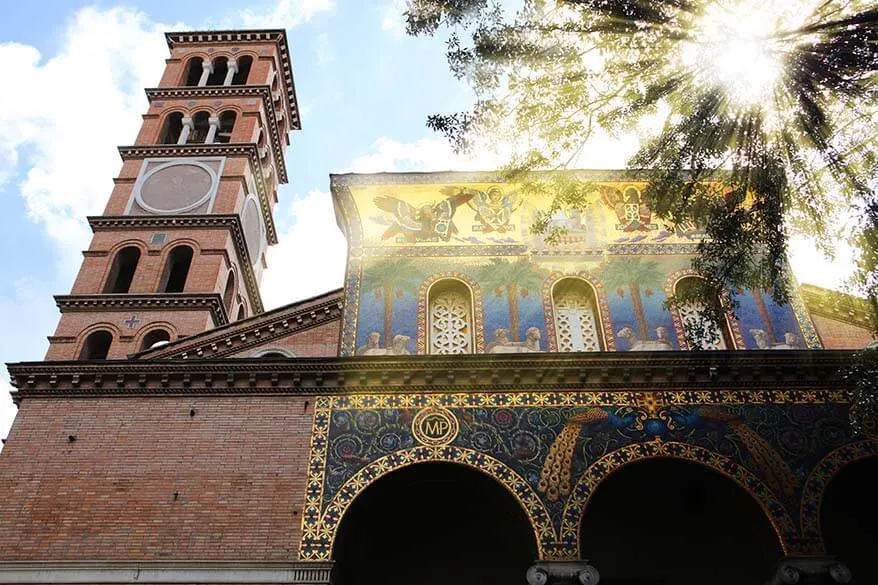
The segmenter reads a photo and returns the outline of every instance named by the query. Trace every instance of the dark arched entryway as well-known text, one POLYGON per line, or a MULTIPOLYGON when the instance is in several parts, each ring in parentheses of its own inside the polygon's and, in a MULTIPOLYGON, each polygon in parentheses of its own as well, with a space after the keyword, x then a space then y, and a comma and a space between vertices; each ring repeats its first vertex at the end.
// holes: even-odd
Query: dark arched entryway
POLYGON ((821 512, 821 523, 826 551, 850 568, 853 578, 852 584, 869 585, 878 583, 878 563, 875 558, 878 553, 878 457, 871 457, 846 466, 831 480, 824 493, 821 512))
POLYGON ((757 502, 733 480, 698 464, 675 459, 652 459, 631 464, 614 473, 599 485, 587 505, 580 531, 582 556, 601 572, 601 585, 756 585, 769 580, 781 558, 781 549, 772 525, 757 502))
POLYGON ((502 485, 480 472, 465 466, 445 463, 424 463, 404 468, 378 480, 357 497, 343 518, 334 545, 334 585, 526 585, 526 570, 536 559, 535 538, 530 524, 520 504, 502 485))

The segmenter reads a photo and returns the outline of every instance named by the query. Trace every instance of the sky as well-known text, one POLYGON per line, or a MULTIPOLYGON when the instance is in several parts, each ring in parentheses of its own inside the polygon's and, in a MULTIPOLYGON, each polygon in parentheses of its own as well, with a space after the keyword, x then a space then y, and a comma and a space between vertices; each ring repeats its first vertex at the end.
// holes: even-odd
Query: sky
MULTIPOLYGON (((85 217, 101 213, 121 164, 116 147, 133 143, 148 104, 142 88, 157 86, 167 55, 164 31, 239 28, 287 28, 303 130, 292 133, 286 159, 290 182, 279 189, 280 202, 275 213, 280 243, 269 250, 268 267, 262 282, 263 301, 268 309, 339 287, 344 275, 345 241, 336 226, 329 193, 329 173, 490 169, 502 161, 501 155, 486 151, 469 159, 453 154, 442 137, 425 128, 427 114, 465 110, 473 99, 468 87, 448 73, 443 39, 406 37, 402 19, 404 0, 257 0, 245 3, 222 0, 133 0, 125 3, 45 0, 5 3, 0 21, 0 67, 5 68, 0 95, 0 236, 6 252, 0 258, 0 363, 42 359, 59 316, 52 295, 68 293, 91 237, 85 217)), ((791 259, 800 281, 836 287, 845 273, 844 263, 830 263, 798 243, 791 259)), ((636 139, 599 137, 581 162, 586 168, 621 168, 636 146, 636 139)), ((15 415, 5 369, 0 378, 0 437, 5 437, 15 415)))

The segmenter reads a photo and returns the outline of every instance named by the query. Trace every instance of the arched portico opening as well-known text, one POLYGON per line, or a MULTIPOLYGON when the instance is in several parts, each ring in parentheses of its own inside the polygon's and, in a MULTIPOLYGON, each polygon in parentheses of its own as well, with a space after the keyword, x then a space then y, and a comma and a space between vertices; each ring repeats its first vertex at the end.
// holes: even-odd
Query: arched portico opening
POLYGON ((399 585, 437 585, 451 583, 458 585, 525 584, 527 570, 537 557, 534 534, 530 523, 520 504, 502 485, 488 476, 467 466, 448 463, 430 462, 405 467, 378 479, 356 498, 343 517, 333 548, 334 570, 334 585, 364 584, 399 585))
POLYGON ((635 462, 620 468, 599 484, 587 503, 580 527, 581 556, 601 572, 601 585, 734 585, 763 583, 770 578, 783 554, 774 528, 757 501, 734 481, 703 465, 679 459, 655 458, 635 462))
POLYGON ((875 557, 878 546, 878 499, 875 494, 878 483, 878 456, 873 456, 849 464, 841 469, 829 483, 823 496, 821 508, 821 525, 825 547, 828 554, 835 556, 851 570, 854 585, 878 583, 878 567, 875 557))

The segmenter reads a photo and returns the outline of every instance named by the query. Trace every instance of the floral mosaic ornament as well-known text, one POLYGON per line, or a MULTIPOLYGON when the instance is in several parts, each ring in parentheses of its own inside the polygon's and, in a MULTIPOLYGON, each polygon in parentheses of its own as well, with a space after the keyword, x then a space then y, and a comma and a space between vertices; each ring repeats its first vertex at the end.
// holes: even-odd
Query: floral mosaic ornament
POLYGON ((620 467, 647 458, 677 458, 704 465, 735 481, 761 505, 788 554, 822 553, 818 522, 820 493, 841 464, 878 452, 878 442, 847 443, 849 392, 825 390, 685 391, 668 390, 659 392, 527 392, 339 395, 318 397, 315 410, 299 554, 300 560, 331 560, 333 542, 346 511, 357 496, 379 478, 405 466, 431 462, 463 464, 493 477, 515 496, 530 520, 541 559, 576 559, 579 553, 579 525, 587 502, 599 483, 620 467), (819 419, 826 431, 804 459, 789 453, 796 447, 783 438, 801 436, 819 419), (815 467, 822 452, 826 459, 815 467))

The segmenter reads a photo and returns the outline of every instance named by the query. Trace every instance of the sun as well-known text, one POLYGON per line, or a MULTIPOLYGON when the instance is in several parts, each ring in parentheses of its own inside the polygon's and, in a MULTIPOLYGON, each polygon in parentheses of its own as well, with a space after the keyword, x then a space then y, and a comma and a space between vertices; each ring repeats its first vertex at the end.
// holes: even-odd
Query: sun
POLYGON ((743 0, 732 2, 718 0, 709 4, 694 24, 691 39, 684 43, 681 56, 683 64, 692 70, 699 83, 723 86, 733 102, 744 107, 763 103, 770 99, 782 76, 784 55, 791 48, 780 33, 801 25, 801 20, 808 12, 808 2, 791 2, 787 0, 743 0))

